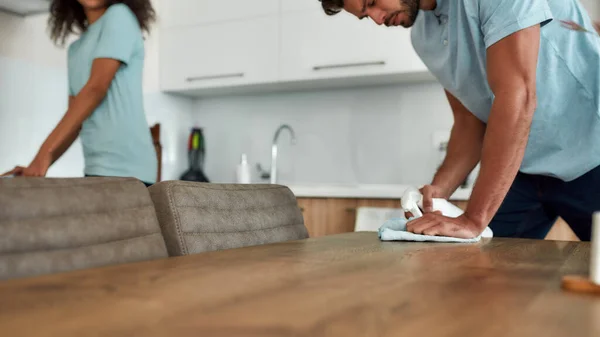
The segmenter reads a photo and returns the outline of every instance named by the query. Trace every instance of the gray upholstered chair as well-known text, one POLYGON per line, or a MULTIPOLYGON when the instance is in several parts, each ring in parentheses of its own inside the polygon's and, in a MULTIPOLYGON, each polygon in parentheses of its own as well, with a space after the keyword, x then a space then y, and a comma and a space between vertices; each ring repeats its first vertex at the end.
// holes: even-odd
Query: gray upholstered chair
POLYGON ((308 237, 307 231, 304 225, 303 216, 293 193, 287 187, 275 185, 245 185, 211 184, 177 181, 160 182, 149 188, 152 197, 169 254, 173 257, 203 252, 303 239, 308 237))
POLYGON ((11 179, 0 179, 0 279, 5 279, 68 271, 79 269, 168 257, 165 245, 148 191, 142 183, 135 179, 107 178, 63 179, 15 178, 11 179))

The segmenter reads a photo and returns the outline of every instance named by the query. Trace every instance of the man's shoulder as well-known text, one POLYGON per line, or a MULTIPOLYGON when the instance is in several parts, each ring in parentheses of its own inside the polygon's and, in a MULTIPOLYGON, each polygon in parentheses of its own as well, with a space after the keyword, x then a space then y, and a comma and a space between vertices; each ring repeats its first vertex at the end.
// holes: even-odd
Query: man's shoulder
POLYGON ((412 44, 414 49, 419 53, 423 46, 426 41, 425 35, 425 31, 426 19, 423 17, 427 15, 425 12, 420 12, 414 24, 411 28, 410 35, 412 44))

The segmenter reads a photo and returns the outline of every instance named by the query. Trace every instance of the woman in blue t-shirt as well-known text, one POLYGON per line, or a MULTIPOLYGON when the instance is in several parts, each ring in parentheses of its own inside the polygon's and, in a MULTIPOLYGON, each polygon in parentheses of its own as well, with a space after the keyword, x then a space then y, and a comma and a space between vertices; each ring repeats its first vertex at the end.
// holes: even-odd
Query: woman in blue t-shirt
POLYGON ((157 173, 157 160, 143 106, 142 76, 144 60, 143 30, 147 32, 156 15, 149 0, 52 0, 49 24, 52 39, 61 46, 73 32, 80 32, 80 38, 71 44, 68 51, 69 107, 65 115, 45 141, 29 166, 16 168, 6 174, 17 176, 45 176, 49 168, 69 147, 79 135, 84 149, 85 176, 135 177, 148 185, 155 182, 157 173))

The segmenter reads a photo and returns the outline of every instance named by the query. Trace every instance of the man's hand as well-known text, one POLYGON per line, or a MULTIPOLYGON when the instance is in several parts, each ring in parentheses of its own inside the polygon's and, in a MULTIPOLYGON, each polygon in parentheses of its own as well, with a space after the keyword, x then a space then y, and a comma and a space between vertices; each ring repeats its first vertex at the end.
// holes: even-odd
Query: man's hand
POLYGON ((465 215, 463 215, 457 218, 451 218, 443 216, 440 212, 426 214, 422 217, 407 223, 407 231, 417 234, 436 236, 443 236, 467 239, 477 238, 483 231, 476 223, 472 221, 465 215))
POLYGON ((12 170, 7 172, 1 175, 0 176, 4 177, 5 176, 12 176, 10 175, 18 176, 22 176, 24 171, 26 168, 21 166, 17 166, 12 170))
POLYGON ((429 213, 433 212, 433 203, 432 199, 435 198, 448 199, 449 197, 444 189, 438 186, 432 185, 427 185, 420 189, 420 191, 423 196, 423 213, 429 213))

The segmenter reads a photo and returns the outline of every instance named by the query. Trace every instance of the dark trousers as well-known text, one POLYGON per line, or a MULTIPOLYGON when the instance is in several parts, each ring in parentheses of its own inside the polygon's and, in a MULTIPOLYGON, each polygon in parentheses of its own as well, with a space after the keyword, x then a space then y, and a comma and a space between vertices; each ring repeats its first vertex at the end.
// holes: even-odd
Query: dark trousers
POLYGON ((591 237, 592 219, 593 213, 600 210, 600 166, 572 182, 565 182, 557 178, 519 173, 502 205, 490 225, 496 237, 511 237, 541 239, 545 237, 559 216, 563 218, 570 226, 576 235, 583 241, 590 241, 591 237))

